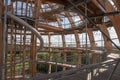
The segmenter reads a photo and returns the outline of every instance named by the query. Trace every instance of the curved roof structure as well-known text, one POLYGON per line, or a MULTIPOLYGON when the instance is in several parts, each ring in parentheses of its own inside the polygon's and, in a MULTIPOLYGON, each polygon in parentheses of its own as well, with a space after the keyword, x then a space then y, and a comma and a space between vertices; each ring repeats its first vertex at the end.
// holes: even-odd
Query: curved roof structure
POLYGON ((75 79, 78 80, 78 78, 84 78, 81 80, 105 80, 106 76, 102 79, 101 76, 107 74, 109 80, 120 79, 113 73, 117 73, 116 75, 119 76, 120 71, 116 72, 119 67, 119 60, 120 42, 120 0, 0 0, 0 27, 1 25, 0 34, 1 40, 0 47, 1 47, 0 52, 0 80, 10 80, 33 79, 37 80, 42 79, 57 79, 64 80, 68 79, 71 80, 75 79), (100 64, 99 72, 96 71, 100 64), (112 59, 117 57, 118 59, 112 59), (96 75, 90 75, 94 73, 96 75), (60 76, 64 74, 66 76, 60 76), (44 77, 39 77, 42 75, 44 77), (85 76, 78 76, 83 75, 85 76))

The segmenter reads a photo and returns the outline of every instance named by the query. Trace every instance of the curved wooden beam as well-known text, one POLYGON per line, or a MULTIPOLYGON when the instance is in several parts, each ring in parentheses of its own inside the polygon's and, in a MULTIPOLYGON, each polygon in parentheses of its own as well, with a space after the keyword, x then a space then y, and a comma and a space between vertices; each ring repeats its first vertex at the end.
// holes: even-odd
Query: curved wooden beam
POLYGON ((36 35, 40 41, 40 48, 38 49, 42 49, 44 43, 42 38, 39 32, 34 28, 26 22, 18 17, 10 13, 8 13, 6 14, 15 20, 15 21, 26 27, 30 30, 35 34, 36 34, 36 35))

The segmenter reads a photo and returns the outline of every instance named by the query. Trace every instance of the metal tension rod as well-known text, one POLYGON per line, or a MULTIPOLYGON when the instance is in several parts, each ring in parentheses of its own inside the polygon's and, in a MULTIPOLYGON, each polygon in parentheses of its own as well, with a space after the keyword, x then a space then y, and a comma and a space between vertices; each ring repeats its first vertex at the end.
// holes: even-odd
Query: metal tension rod
POLYGON ((92 26, 94 26, 98 29, 99 29, 102 34, 111 42, 113 43, 116 48, 120 50, 120 46, 119 48, 118 45, 117 45, 104 33, 93 21, 80 10, 76 5, 69 0, 67 0, 70 4, 74 6, 79 12, 81 14, 91 23, 94 25, 92 26))
MULTIPOLYGON (((85 2, 84 0, 78 0, 73 4, 77 6, 85 2)), ((74 6, 71 4, 64 7, 65 10, 72 8, 74 6)), ((86 2, 90 2, 92 0, 86 0, 86 2)))
POLYGON ((5 80, 5 69, 3 68, 5 65, 5 61, 6 47, 6 41, 7 35, 6 37, 7 25, 7 8, 8 0, 4 0, 5 5, 4 3, 5 8, 4 13, 4 20, 3 33, 3 44, 2 57, 2 80, 5 80))
POLYGON ((88 16, 90 19, 95 18, 106 16, 113 16, 119 14, 120 14, 120 12, 118 11, 113 12, 105 13, 93 16, 88 16))

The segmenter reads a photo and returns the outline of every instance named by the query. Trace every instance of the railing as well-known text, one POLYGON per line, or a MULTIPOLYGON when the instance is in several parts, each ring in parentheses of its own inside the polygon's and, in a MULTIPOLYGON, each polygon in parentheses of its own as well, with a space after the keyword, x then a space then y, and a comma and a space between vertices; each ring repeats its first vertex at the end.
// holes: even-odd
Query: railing
POLYGON ((86 80, 106 80, 110 77, 112 72, 114 68, 118 63, 120 60, 118 59, 114 60, 112 60, 104 62, 98 64, 94 64, 88 65, 82 67, 78 67, 73 69, 68 70, 55 73, 44 75, 46 76, 39 76, 39 74, 38 74, 33 78, 36 80, 46 80, 50 79, 55 80, 74 80, 72 79, 79 80, 79 79, 86 80))

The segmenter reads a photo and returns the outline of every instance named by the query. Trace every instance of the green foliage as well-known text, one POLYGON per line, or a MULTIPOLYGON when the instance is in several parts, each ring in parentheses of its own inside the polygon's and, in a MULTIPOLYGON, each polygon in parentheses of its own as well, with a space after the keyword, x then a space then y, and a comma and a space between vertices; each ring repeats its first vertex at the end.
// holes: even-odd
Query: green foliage
POLYGON ((45 53, 46 54, 39 54, 38 57, 40 60, 44 60, 49 59, 49 54, 45 53))
MULTIPOLYGON (((50 64, 37 64, 37 72, 42 73, 46 73, 47 74, 48 73, 49 65, 50 64)), ((56 72, 62 71, 62 67, 60 66, 58 66, 52 65, 51 71, 52 73, 57 71, 56 70, 58 71, 56 72)))
POLYGON ((48 71, 49 65, 47 64, 37 64, 37 72, 43 73, 47 73, 48 71))

